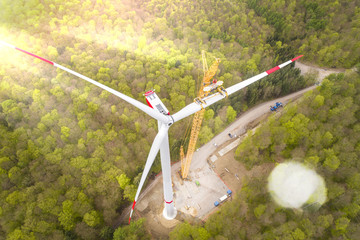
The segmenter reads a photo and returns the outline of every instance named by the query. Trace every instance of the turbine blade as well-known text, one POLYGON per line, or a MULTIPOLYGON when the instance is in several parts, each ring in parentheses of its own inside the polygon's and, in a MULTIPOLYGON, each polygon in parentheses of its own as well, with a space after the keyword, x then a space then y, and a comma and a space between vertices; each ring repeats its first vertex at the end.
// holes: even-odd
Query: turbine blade
POLYGON ((168 118, 162 114, 157 111, 138 101, 128 96, 117 91, 98 82, 71 70, 64 67, 58 64, 54 63, 54 67, 55 66, 83 79, 117 96, 125 101, 141 110, 146 113, 150 116, 160 121, 165 123, 168 122, 168 118))
POLYGON ((132 214, 134 209, 140 193, 145 181, 148 174, 154 161, 156 156, 158 153, 162 143, 167 135, 168 129, 168 127, 167 127, 163 124, 159 130, 159 131, 154 140, 149 153, 145 166, 144 170, 141 177, 140 183, 137 190, 136 194, 130 214, 129 221, 130 224, 132 214))
POLYGON ((80 78, 101 88, 117 96, 125 101, 141 110, 149 115, 154 118, 162 122, 166 123, 170 120, 167 117, 157 111, 138 101, 130 97, 115 90, 100 83, 81 74, 67 68, 61 65, 43 58, 19 48, 0 40, 0 45, 2 45, 22 52, 36 58, 48 63, 67 72, 80 78))
MULTIPOLYGON (((225 94, 216 93, 211 95, 204 98, 203 97, 204 103, 201 108, 201 105, 195 102, 192 103, 188 105, 173 115, 172 116, 174 120, 174 122, 176 122, 202 109, 202 107, 205 108, 221 100, 226 97, 225 94)), ((232 86, 225 89, 228 95, 232 94, 240 90, 257 81, 282 68, 302 57, 304 55, 301 55, 297 57, 284 63, 277 66, 264 72, 232 86)))

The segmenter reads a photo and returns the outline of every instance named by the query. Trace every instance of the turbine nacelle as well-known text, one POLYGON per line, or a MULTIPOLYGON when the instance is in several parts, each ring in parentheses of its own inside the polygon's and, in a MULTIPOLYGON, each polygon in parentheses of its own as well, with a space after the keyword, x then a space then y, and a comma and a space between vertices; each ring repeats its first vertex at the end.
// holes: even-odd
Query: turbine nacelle
POLYGON ((174 119, 173 118, 170 114, 168 110, 161 100, 157 95, 155 92, 155 90, 150 90, 144 94, 148 106, 156 110, 160 113, 166 116, 168 120, 167 122, 161 121, 169 127, 174 123, 174 119))

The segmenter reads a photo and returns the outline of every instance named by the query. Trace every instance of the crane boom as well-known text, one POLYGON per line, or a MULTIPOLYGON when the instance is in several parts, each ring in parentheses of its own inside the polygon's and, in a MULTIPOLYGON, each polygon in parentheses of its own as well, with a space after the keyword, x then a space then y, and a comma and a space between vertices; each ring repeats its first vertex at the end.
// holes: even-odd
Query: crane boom
MULTIPOLYGON (((201 109, 201 110, 195 113, 191 130, 189 143, 185 159, 184 156, 183 151, 181 151, 180 157, 181 159, 181 175, 183 179, 186 179, 188 175, 192 159, 195 149, 202 122, 204 117, 205 109, 201 109)), ((206 52, 202 51, 202 56, 204 75, 203 80, 200 87, 197 99, 201 102, 201 98, 208 95, 209 91, 204 91, 204 87, 211 84, 211 79, 213 78, 217 71, 220 60, 219 58, 215 58, 215 62, 211 66, 209 70, 208 67, 205 54, 206 52)), ((182 145, 181 148, 182 149, 182 145)))
POLYGON ((182 179, 186 179, 189 172, 190 167, 196 144, 200 130, 204 115, 205 109, 201 109, 200 111, 196 112, 193 119, 193 123, 191 131, 189 143, 188 148, 185 159, 182 159, 181 169, 182 179))

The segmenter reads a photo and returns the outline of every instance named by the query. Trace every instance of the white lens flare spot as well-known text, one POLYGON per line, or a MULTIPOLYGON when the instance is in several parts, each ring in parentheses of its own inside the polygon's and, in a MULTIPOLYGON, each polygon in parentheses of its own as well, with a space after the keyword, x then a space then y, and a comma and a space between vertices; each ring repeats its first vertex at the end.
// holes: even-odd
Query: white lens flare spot
POLYGON ((306 204, 307 206, 315 204, 318 205, 322 205, 326 200, 327 191, 325 186, 325 182, 322 177, 317 174, 314 170, 309 169, 300 163, 294 162, 281 163, 273 169, 268 179, 268 190, 276 202, 280 205, 287 208, 300 208, 306 204))

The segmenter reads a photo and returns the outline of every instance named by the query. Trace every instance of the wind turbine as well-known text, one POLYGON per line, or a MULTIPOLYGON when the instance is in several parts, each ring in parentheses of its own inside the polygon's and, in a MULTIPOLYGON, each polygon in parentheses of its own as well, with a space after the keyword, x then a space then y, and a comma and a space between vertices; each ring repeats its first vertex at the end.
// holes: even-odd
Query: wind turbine
POLYGON ((264 72, 250 78, 225 89, 225 94, 222 92, 216 92, 201 99, 201 101, 195 101, 171 116, 165 106, 157 96, 155 92, 151 91, 145 93, 146 100, 149 106, 142 103, 96 81, 56 63, 16 47, 0 40, 1 45, 17 50, 48 63, 93 84, 115 95, 134 106, 146 113, 158 121, 158 133, 155 138, 151 147, 139 185, 136 194, 129 217, 129 224, 136 203, 147 176, 158 152, 160 151, 161 164, 163 176, 163 187, 165 207, 164 206, 163 217, 169 220, 176 218, 177 211, 174 205, 173 198, 172 184, 171 175, 170 156, 168 133, 170 126, 184 118, 223 99, 228 95, 230 95, 261 79, 278 70, 290 64, 303 56, 303 54, 264 72))

